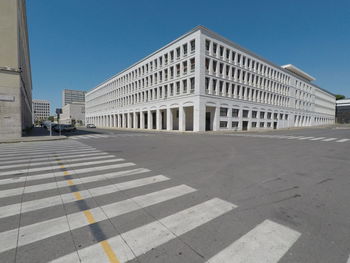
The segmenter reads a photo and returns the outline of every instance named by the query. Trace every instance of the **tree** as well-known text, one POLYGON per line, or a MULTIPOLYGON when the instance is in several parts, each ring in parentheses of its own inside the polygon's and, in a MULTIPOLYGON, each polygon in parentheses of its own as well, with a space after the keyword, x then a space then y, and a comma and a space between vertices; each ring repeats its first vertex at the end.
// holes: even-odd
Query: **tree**
POLYGON ((48 119, 49 121, 54 122, 54 116, 49 116, 48 119))
POLYGON ((345 96, 340 94, 336 94, 336 96, 335 94, 336 100, 345 99, 345 96))

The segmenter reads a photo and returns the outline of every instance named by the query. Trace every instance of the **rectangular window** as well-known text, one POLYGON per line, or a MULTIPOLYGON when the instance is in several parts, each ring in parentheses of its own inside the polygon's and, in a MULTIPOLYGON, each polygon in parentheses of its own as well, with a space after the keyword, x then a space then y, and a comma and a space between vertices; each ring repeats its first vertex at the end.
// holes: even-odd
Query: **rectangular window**
POLYGON ((252 128, 256 128, 257 126, 257 122, 252 122, 252 128))
POLYGON ((220 107, 220 116, 223 117, 227 117, 228 109, 226 108, 220 107))
POLYGON ((232 128, 238 128, 238 126, 239 122, 232 122, 232 128))
POLYGON ((183 47, 183 55, 186 56, 187 56, 187 44, 184 44, 183 47))
POLYGON ((206 51, 208 51, 209 53, 210 49, 210 41, 208 40, 206 40, 206 51))
POLYGON ((220 121, 220 128, 227 128, 227 121, 220 121))
POLYGON ((249 110, 243 110, 243 118, 248 118, 249 112, 249 110))
POLYGON ((270 113, 269 111, 267 114, 267 119, 271 119, 272 115, 271 111, 270 113))
POLYGON ((265 117, 265 112, 260 112, 260 119, 264 119, 265 117))
POLYGON ((274 120, 277 120, 278 118, 278 113, 274 113, 274 120))
POLYGON ((270 128, 271 126, 271 122, 267 122, 267 127, 270 128))
POLYGON ((257 111, 252 111, 252 118, 257 118, 257 111))
POLYGON ((288 114, 285 114, 285 120, 288 120, 288 114))
POLYGON ((260 122, 260 128, 264 128, 264 122, 260 122))
POLYGON ((238 117, 239 113, 239 109, 232 109, 232 117, 238 117))
POLYGON ((192 40, 190 43, 191 49, 191 53, 195 51, 195 40, 192 40))

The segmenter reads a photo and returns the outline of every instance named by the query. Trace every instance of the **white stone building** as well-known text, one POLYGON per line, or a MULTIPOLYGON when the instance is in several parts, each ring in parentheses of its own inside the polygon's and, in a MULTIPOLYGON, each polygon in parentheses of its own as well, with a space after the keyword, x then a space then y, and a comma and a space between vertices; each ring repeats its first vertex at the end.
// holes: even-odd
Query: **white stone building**
POLYGON ((199 26, 104 82, 86 94, 86 122, 101 127, 111 127, 190 131, 271 129, 330 124, 335 122, 335 97, 330 93, 312 83, 314 78, 292 65, 278 66, 268 61, 203 27, 199 26))
POLYGON ((32 103, 33 111, 32 109, 33 115, 33 120, 34 122, 38 121, 47 120, 50 115, 50 102, 46 100, 33 100, 32 103))
POLYGON ((75 124, 84 125, 85 123, 85 103, 79 102, 73 102, 73 103, 65 105, 62 109, 62 113, 60 116, 60 123, 67 124, 75 124))

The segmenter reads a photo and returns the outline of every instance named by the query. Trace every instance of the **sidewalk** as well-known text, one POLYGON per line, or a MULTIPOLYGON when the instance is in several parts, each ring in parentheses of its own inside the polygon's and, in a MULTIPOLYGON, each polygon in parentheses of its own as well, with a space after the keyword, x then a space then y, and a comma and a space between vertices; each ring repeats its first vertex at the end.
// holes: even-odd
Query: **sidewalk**
POLYGON ((62 140, 67 138, 67 137, 63 135, 59 136, 57 134, 53 133, 53 134, 51 137, 49 131, 43 128, 39 127, 34 127, 28 134, 20 138, 13 139, 9 139, 3 140, 4 139, 0 138, 0 143, 13 143, 24 142, 43 141, 62 140))

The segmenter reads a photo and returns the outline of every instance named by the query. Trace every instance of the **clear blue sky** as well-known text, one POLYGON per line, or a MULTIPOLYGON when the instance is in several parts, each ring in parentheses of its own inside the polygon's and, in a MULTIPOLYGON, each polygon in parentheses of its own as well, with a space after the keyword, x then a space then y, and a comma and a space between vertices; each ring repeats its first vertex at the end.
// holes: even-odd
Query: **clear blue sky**
POLYGON ((47 99, 51 101, 53 108, 61 107, 61 92, 64 88, 83 90, 89 90, 107 78, 113 75, 183 34, 198 25, 203 25, 267 59, 279 65, 292 63, 316 78, 316 84, 334 93, 343 94, 350 98, 350 0, 301 0, 285 1, 281 0, 265 1, 258 0, 242 1, 203 0, 199 1, 134 0, 130 1, 106 0, 28 0, 27 5, 33 85, 33 97, 39 99, 47 99))

